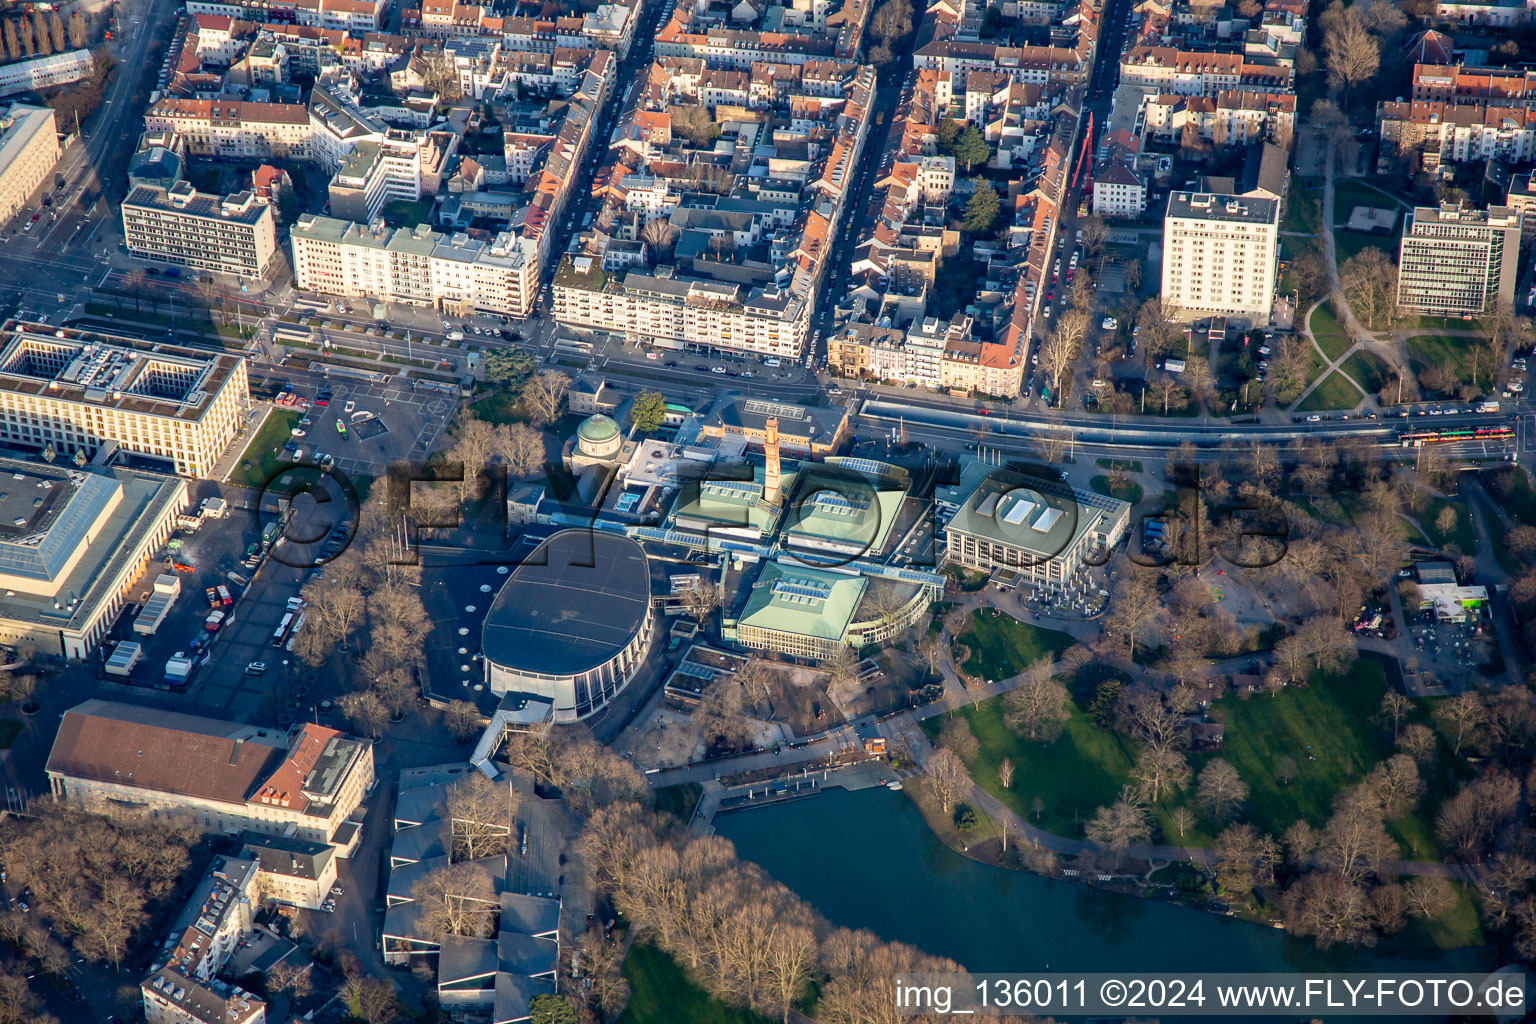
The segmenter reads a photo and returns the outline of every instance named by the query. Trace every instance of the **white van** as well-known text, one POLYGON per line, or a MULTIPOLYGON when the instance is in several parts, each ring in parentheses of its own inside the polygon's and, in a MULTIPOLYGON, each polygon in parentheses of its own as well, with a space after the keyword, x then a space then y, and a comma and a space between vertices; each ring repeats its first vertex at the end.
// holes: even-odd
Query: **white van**
POLYGON ((781 366, 781 360, 778 358, 769 358, 764 360, 764 365, 770 367, 777 367, 781 366))

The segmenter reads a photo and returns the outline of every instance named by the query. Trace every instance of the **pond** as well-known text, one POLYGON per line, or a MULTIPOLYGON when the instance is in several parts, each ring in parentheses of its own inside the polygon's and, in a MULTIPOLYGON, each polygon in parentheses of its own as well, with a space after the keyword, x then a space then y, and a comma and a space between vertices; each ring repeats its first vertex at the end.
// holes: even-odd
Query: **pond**
POLYGON ((1160 901, 1142 899, 982 864, 965 858, 939 842, 918 811, 902 793, 880 788, 852 792, 832 788, 817 797, 722 815, 715 820, 718 834, 734 842, 741 857, 756 862, 838 925, 870 929, 885 939, 906 942, 932 954, 950 957, 974 972, 1078 971, 1219 972, 1481 970, 1495 968, 1493 949, 1425 950, 1335 948, 1325 952, 1282 931, 1160 901))

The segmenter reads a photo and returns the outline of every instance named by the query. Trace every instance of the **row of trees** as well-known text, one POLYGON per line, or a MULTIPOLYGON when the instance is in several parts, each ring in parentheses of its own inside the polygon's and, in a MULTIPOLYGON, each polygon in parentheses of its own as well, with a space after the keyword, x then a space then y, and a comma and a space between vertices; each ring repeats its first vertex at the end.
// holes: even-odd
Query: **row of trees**
POLYGON ((868 59, 879 68, 885 68, 895 60, 896 47, 901 39, 912 31, 914 9, 911 0, 883 0, 870 15, 869 32, 876 44, 868 50, 868 59))
POLYGON ((34 8, 29 16, 6 18, 0 22, 0 54, 6 63, 37 57, 44 57, 71 49, 84 48, 87 40, 87 28, 82 14, 77 10, 70 15, 66 23, 57 10, 45 12, 34 8))
POLYGON ((172 895, 189 864, 189 849, 201 837, 193 822, 175 819, 150 821, 125 814, 102 816, 64 805, 38 803, 34 820, 13 823, 0 845, 10 884, 16 891, 27 890, 40 922, 34 923, 15 910, 0 914, 0 936, 27 958, 51 973, 61 974, 72 954, 119 967, 126 951, 152 922, 152 906, 172 895))
MULTIPOLYGON (((959 971, 958 965, 903 945, 883 943, 871 933, 832 927, 803 901, 756 866, 739 861, 730 843, 718 837, 692 837, 673 819, 660 816, 632 801, 601 808, 588 820, 578 847, 623 915, 638 928, 642 937, 672 954, 694 980, 717 997, 787 1022, 805 992, 814 984, 819 989, 814 1019, 825 1024, 863 1024, 897 1020, 936 1021, 928 1016, 898 1018, 890 997, 890 979, 915 973, 959 971)), ((597 983, 591 988, 604 1016, 616 1009, 623 989, 597 983)))

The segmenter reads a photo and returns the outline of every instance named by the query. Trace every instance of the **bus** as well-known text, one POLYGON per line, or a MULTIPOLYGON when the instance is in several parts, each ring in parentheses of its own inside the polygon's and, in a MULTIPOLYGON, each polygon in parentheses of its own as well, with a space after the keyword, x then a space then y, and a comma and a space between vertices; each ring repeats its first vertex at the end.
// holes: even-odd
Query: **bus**
POLYGON ((281 648, 294 617, 292 612, 287 612, 284 616, 275 630, 270 644, 275 648, 281 648))

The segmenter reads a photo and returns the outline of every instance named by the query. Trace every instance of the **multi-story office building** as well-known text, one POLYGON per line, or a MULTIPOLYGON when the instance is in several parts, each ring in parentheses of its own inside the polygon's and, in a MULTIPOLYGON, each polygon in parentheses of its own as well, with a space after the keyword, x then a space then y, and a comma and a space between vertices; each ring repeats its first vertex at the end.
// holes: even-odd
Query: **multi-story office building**
POLYGON ((1170 195, 1164 225, 1161 292, 1165 305, 1184 312, 1205 312, 1247 317, 1266 323, 1272 312, 1276 282, 1280 202, 1272 199, 1205 193, 1175 192, 1170 195))
POLYGON ((935 491, 937 504, 954 512, 945 531, 945 560, 976 571, 1006 573, 1059 589, 1088 564, 1103 564, 1100 560, 1124 536, 1129 524, 1130 504, 1120 500, 1077 490, 1061 482, 1030 477, 972 462, 956 486, 935 491))
POLYGON ((1398 307, 1432 315, 1476 315, 1513 302, 1522 222, 1521 212, 1502 205, 1474 211, 1459 204, 1442 204, 1438 207, 1417 207, 1409 218, 1400 245, 1398 307))
POLYGON ((174 467, 175 472, 189 476, 205 476, 239 431, 250 404, 246 364, 242 357, 139 341, 69 328, 60 329, 11 321, 0 328, 0 444, 40 449, 50 444, 60 456, 93 455, 107 442, 174 467))
POLYGON ((94 63, 91 51, 84 48, 11 63, 0 68, 0 97, 74 82, 89 75, 94 63))
POLYGON ((56 132, 55 115, 51 109, 17 103, 0 113, 0 223, 4 223, 20 211, 53 171, 61 152, 56 132))
POLYGON ((432 305, 458 316, 479 312, 523 317, 532 310, 538 291, 538 265, 533 240, 504 231, 488 242, 460 233, 446 235, 422 225, 412 229, 387 230, 381 222, 364 224, 305 214, 291 230, 295 286, 301 289, 334 295, 366 297, 417 305, 432 305))
POLYGON ((321 726, 306 723, 290 731, 241 724, 102 700, 89 700, 65 712, 46 766, 53 798, 88 808, 111 806, 140 808, 151 816, 188 820, 207 832, 234 835, 247 831, 328 844, 347 854, 357 847, 361 822, 350 820, 375 780, 372 745, 321 726))
POLYGON ((248 278, 263 278, 270 269, 277 252, 274 209, 247 191, 221 196, 199 193, 189 182, 179 181, 167 189, 149 185, 136 186, 120 205, 128 252, 144 259, 178 264, 248 278))
POLYGON ((105 636, 126 604, 137 599, 144 571, 177 527, 177 518, 188 503, 186 480, 121 467, 76 469, 72 462, 57 466, 0 458, 5 484, 0 500, 0 643, 11 645, 30 640, 40 652, 58 658, 84 659, 105 636))

